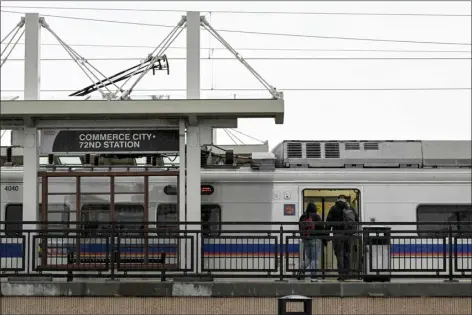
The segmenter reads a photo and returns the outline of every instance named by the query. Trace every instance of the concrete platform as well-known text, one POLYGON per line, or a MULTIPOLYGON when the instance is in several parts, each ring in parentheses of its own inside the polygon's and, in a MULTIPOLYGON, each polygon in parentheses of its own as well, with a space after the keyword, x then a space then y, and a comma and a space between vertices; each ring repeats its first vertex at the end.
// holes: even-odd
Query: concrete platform
POLYGON ((289 281, 285 282, 248 280, 244 281, 222 280, 211 282, 168 282, 137 280, 123 280, 118 281, 92 280, 84 281, 76 280, 72 282, 56 281, 2 281, 0 295, 5 296, 37 296, 50 297, 59 296, 82 297, 233 297, 277 297, 295 294, 313 297, 468 297, 472 297, 472 280, 468 280, 450 283, 441 281, 421 281, 409 280, 386 283, 340 282, 321 282, 315 283, 304 281, 289 281))

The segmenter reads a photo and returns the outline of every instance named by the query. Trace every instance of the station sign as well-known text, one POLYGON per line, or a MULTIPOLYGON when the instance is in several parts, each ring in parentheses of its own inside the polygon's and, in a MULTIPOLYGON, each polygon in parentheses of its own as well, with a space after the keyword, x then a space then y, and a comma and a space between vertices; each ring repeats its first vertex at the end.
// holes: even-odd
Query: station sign
POLYGON ((179 130, 139 129, 110 129, 108 130, 43 130, 41 133, 41 154, 54 154, 58 153, 65 154, 82 154, 86 153, 107 154, 113 153, 117 154, 173 152, 179 151, 179 130))

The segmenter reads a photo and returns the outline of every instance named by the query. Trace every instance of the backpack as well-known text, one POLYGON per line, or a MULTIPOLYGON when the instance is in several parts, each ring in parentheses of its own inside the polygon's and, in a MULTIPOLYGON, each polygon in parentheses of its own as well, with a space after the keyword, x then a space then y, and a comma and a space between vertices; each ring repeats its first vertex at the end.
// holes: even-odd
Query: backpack
POLYGON ((344 227, 345 230, 355 230, 356 224, 355 226, 355 222, 357 222, 355 212, 349 207, 347 207, 343 209, 343 221, 345 222, 344 227))
POLYGON ((304 238, 308 238, 312 236, 312 231, 316 230, 315 229, 315 224, 312 217, 308 215, 302 220, 301 225, 301 236, 304 238))

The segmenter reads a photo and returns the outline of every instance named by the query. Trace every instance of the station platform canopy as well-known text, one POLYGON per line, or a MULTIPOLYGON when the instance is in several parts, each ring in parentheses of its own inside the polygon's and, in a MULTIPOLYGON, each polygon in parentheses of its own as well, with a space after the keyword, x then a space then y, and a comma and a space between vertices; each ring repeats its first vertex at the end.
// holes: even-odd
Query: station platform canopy
POLYGON ((283 124, 284 118, 284 99, 170 99, 168 100, 121 100, 117 101, 101 100, 46 100, 0 101, 0 124, 3 130, 10 127, 21 127, 27 124, 40 127, 37 123, 43 121, 105 119, 135 120, 140 119, 146 120, 153 119, 187 119, 195 122, 202 118, 219 119, 258 118, 273 118, 276 124, 283 124))

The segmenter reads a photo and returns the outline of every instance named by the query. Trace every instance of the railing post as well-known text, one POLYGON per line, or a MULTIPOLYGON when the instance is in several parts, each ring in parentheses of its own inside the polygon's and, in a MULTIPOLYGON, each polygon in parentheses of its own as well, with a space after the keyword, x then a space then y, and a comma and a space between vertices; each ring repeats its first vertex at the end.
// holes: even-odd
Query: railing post
POLYGON ((113 221, 111 225, 111 232, 108 237, 110 237, 110 259, 111 279, 112 281, 115 280, 115 262, 116 252, 115 241, 115 231, 116 233, 115 225, 115 221, 113 221))
POLYGON ((283 225, 280 226, 279 247, 279 269, 280 267, 279 281, 283 281, 284 276, 283 265, 284 267, 283 261, 284 263, 284 254, 286 249, 283 237, 284 232, 283 227, 283 225))
POLYGON ((457 280, 454 280, 453 269, 453 263, 454 259, 453 254, 454 253, 453 248, 454 244, 453 239, 453 231, 452 226, 453 225, 449 224, 448 233, 448 256, 449 254, 448 261, 449 269, 448 274, 448 278, 445 282, 457 282, 457 280))

